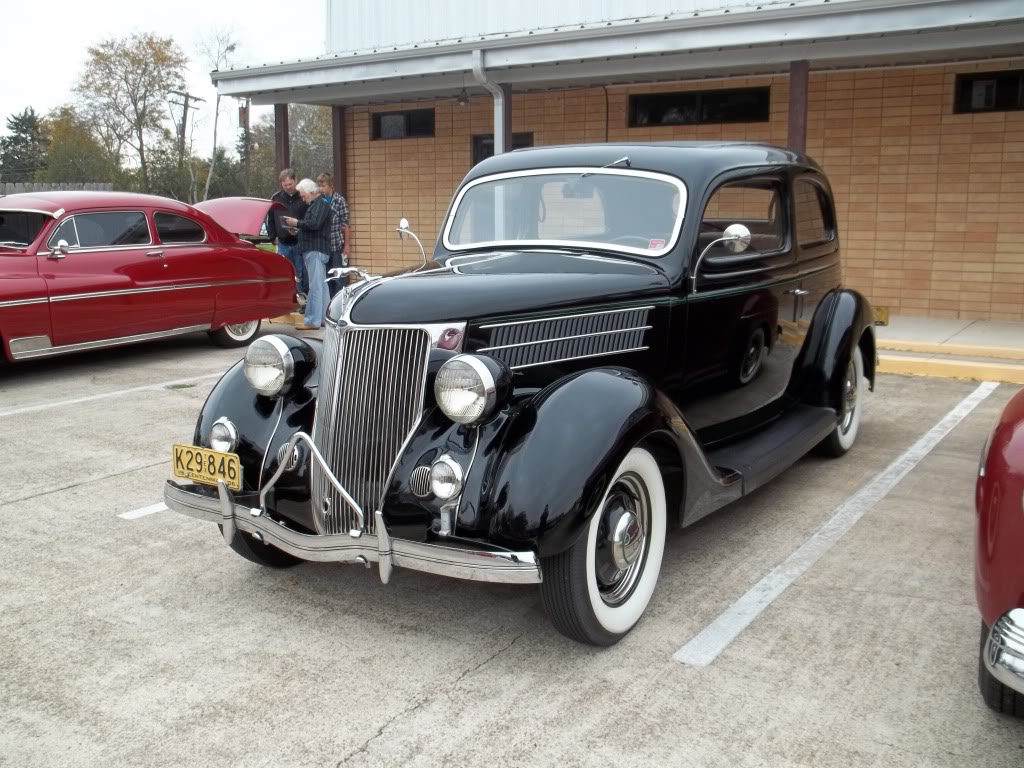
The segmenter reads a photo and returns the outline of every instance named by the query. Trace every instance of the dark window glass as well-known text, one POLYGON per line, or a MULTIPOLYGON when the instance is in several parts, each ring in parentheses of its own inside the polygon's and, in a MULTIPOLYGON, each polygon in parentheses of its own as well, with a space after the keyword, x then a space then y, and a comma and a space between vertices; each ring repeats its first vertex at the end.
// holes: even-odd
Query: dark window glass
POLYGON ((161 212, 155 212, 154 219, 159 239, 165 244, 180 243, 194 243, 203 242, 206 238, 206 232, 199 223, 191 219, 182 216, 161 212))
MULTIPOLYGON (((786 242, 783 198, 783 184, 773 179, 752 179, 723 185, 713 194, 705 209, 699 231, 697 254, 720 237, 730 224, 739 223, 746 225, 751 233, 751 242, 748 248, 748 253, 769 252, 782 249, 786 242)), ((718 244, 709 252, 709 256, 724 256, 733 255, 724 244, 718 244)))
POLYGON ((140 212, 103 212, 76 215, 67 221, 52 235, 48 244, 52 248, 59 239, 67 239, 70 246, 74 240, 66 235, 70 233, 77 233, 77 244, 71 247, 91 248, 150 244, 151 240, 148 226, 144 214, 140 212))
POLYGON ((770 118, 770 87, 696 91, 649 94, 633 94, 629 98, 630 127, 653 126, 711 124, 749 122, 767 122, 770 118))
POLYGON ((26 246, 32 243, 50 218, 46 215, 41 213, 14 211, 0 211, 0 245, 26 246))
POLYGON ((955 113, 963 113, 1024 110, 1024 70, 994 72, 958 75, 955 88, 956 96, 954 107, 955 113))
POLYGON ((51 236, 49 240, 48 245, 51 249, 55 247, 60 240, 64 240, 68 243, 69 247, 75 248, 79 247, 78 238, 73 219, 73 217, 67 219, 61 224, 58 227, 51 236))
POLYGON ((831 240, 833 236, 830 211, 824 191, 815 183, 805 180, 798 180, 794 189, 796 213, 796 227, 798 243, 802 246, 807 246, 821 243, 831 240))
POLYGON ((379 112, 373 114, 372 127, 372 139, 380 139, 427 138, 435 136, 435 114, 433 108, 395 112, 379 112))
MULTIPOLYGON (((474 166, 483 160, 493 156, 494 152, 494 139, 493 134, 480 134, 472 136, 472 161, 474 166)), ((533 132, 526 132, 524 133, 514 133, 512 137, 512 150, 533 147, 533 132)))

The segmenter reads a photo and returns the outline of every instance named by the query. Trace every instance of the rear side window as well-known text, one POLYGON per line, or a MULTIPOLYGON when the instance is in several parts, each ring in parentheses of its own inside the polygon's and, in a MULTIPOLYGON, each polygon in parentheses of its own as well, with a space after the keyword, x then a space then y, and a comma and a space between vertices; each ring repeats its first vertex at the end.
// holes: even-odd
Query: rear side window
POLYGON ((52 249, 60 239, 66 240, 71 247, 86 249, 93 248, 144 245, 151 243, 150 234, 145 215, 141 212, 131 211, 120 211, 79 214, 62 223, 50 238, 48 244, 52 249))
POLYGON ((794 192, 797 222, 796 227, 798 243, 803 247, 814 245, 829 241, 833 238, 830 210, 824 191, 816 184, 807 180, 798 180, 795 185, 794 192))
POLYGON ((163 244, 186 243, 199 243, 205 241, 206 237, 205 231, 199 223, 189 218, 164 212, 155 212, 154 219, 159 239, 163 244))

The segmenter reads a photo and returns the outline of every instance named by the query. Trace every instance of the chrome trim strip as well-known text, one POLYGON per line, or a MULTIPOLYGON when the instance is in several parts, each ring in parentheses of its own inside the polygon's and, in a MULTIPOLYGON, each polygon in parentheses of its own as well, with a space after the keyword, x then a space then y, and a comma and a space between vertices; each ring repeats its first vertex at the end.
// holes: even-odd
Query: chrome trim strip
POLYGON ((651 258, 661 257, 673 250, 679 239, 688 199, 688 191, 684 182, 677 177, 661 173, 631 169, 584 167, 555 167, 508 172, 483 176, 468 183, 461 188, 452 204, 443 233, 442 242, 447 249, 454 252, 485 248, 515 248, 525 246, 550 246, 558 248, 591 248, 596 250, 629 253, 651 258), (671 236, 663 248, 655 250, 599 242, 560 240, 504 240, 477 242, 465 245, 452 245, 449 238, 459 208, 463 198, 469 190, 481 184, 507 179, 547 175, 583 175, 627 176, 650 179, 676 187, 680 195, 678 209, 671 236))
POLYGON ((487 329, 533 323, 555 321, 579 318, 593 316, 654 309, 654 305, 648 305, 646 306, 636 306, 607 310, 601 310, 590 312, 571 315, 551 315, 539 318, 517 321, 498 323, 478 326, 481 329, 487 329))
POLYGON ((38 209, 20 208, 14 208, 0 207, 0 213, 32 213, 39 214, 55 218, 59 218, 64 213, 64 209, 61 208, 53 212, 38 209))
POLYGON ((462 579, 511 584, 538 584, 543 580, 537 555, 531 551, 514 552, 467 549, 395 539, 389 536, 380 511, 375 514, 380 535, 366 534, 357 539, 345 534, 317 535, 305 534, 294 531, 251 508, 236 503, 228 490, 221 489, 225 499, 196 493, 168 479, 165 487, 164 500, 169 509, 194 518, 222 525, 233 523, 236 530, 261 536, 265 542, 301 559, 322 562, 380 562, 382 575, 394 566, 462 579))
POLYGON ((628 349, 574 356, 555 360, 538 362, 510 367, 514 371, 544 365, 552 365, 560 363, 604 356, 623 354, 640 351, 648 350, 650 346, 642 346, 628 349))
POLYGON ((269 284, 287 282, 294 282, 289 278, 274 278, 270 279, 256 279, 216 282, 197 283, 169 286, 159 286, 143 288, 122 289, 99 292, 59 295, 50 297, 50 302, 57 302, 142 294, 161 292, 211 288, 215 288, 254 284, 269 284))
MULTIPOLYGON (((85 342, 67 345, 55 346, 45 349, 19 353, 12 352, 12 357, 16 360, 46 357, 75 352, 143 342, 196 332, 211 330, 210 324, 196 325, 163 331, 85 342)), ((12 342, 20 340, 12 338, 12 342)))
POLYGON ((42 303, 46 303, 50 300, 46 297, 16 300, 4 301, 0 301, 0 308, 22 306, 42 303))
POLYGON ((10 349, 12 356, 17 356, 40 350, 47 350, 52 348, 52 341, 48 335, 38 335, 36 336, 12 338, 10 342, 10 349))
POLYGON ((525 342, 491 347, 487 347, 476 350, 476 352, 483 352, 554 343, 579 339, 649 330, 654 327, 650 325, 646 325, 621 329, 581 334, 535 341, 525 342))

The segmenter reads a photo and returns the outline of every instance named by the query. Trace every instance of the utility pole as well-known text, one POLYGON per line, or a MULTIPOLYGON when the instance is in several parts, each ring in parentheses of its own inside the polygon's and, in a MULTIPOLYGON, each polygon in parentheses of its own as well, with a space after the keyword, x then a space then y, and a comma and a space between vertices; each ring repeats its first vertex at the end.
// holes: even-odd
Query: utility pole
POLYGON ((170 90, 170 94, 181 96, 183 100, 182 102, 168 102, 182 107, 182 119, 179 127, 178 146, 179 161, 178 162, 178 170, 182 171, 185 153, 187 120, 190 100, 193 102, 206 102, 202 98, 182 91, 170 90))
POLYGON ((239 123, 242 127, 244 136, 244 187, 246 197, 251 194, 250 188, 251 146, 250 121, 250 115, 251 99, 247 98, 239 106, 239 123))

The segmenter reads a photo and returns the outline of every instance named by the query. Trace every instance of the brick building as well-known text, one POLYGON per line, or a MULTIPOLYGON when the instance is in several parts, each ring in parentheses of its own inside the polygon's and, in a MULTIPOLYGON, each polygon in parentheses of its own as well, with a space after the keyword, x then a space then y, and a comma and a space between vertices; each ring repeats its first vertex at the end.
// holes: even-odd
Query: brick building
POLYGON ((494 9, 464 0, 423 4, 326 1, 327 54, 311 60, 213 73, 220 93, 276 105, 278 165, 288 163, 287 103, 330 104, 334 109, 335 171, 352 206, 354 262, 378 272, 403 266, 418 258, 393 235, 396 221, 405 215, 425 241, 436 237, 453 191, 471 165, 494 150, 559 143, 691 139, 757 140, 805 150, 824 166, 835 189, 848 283, 897 315, 1024 320, 1024 3, 1019 0, 809 0, 786 2, 731 0, 606 0, 602 3, 561 5, 527 0, 494 9))

